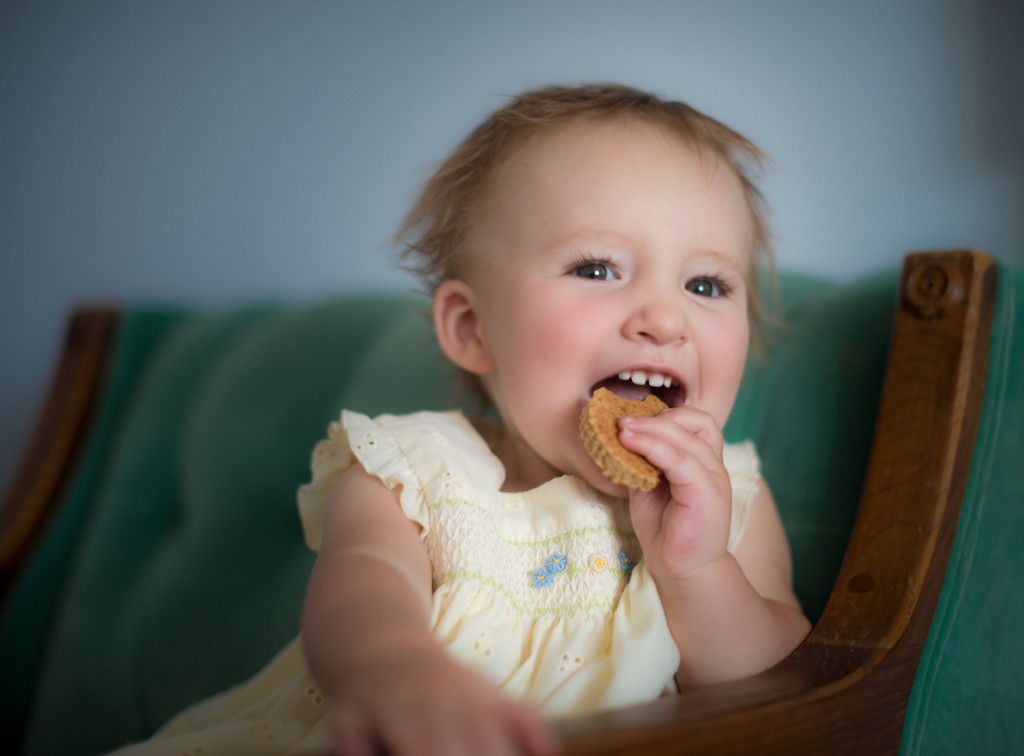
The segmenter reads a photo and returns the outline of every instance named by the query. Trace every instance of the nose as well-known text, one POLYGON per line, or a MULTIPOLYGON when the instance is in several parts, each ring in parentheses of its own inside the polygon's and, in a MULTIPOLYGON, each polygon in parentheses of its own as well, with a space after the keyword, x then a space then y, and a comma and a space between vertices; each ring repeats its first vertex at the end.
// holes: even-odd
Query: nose
POLYGON ((636 341, 643 341, 658 345, 662 345, 687 340, 689 333, 689 321, 683 301, 679 298, 657 297, 651 296, 638 301, 623 325, 623 333, 626 338, 636 341))

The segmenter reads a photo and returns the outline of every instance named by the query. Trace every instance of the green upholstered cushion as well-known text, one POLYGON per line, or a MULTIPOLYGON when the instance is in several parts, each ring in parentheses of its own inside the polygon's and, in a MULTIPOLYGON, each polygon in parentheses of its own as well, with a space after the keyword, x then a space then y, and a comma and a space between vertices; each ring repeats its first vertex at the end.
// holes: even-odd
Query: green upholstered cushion
POLYGON ((45 537, 25 565, 5 601, 3 615, 0 619, 0 739, 13 752, 18 752, 35 690, 41 661, 47 649, 54 619, 72 561, 91 513, 96 488, 110 462, 107 451, 117 434, 138 378, 152 352, 167 332, 175 327, 183 316, 177 312, 140 309, 124 320, 119 329, 116 352, 109 366, 103 397, 89 432, 72 481, 62 499, 60 511, 45 537))
MULTIPOLYGON (((294 503, 294 489, 308 478, 308 453, 343 406, 373 414, 455 406, 454 373, 436 350, 423 301, 398 295, 349 296, 307 306, 167 316, 149 342, 132 337, 145 313, 127 315, 119 340, 117 362, 132 366, 130 386, 107 396, 108 429, 93 438, 86 457, 95 460, 80 476, 53 529, 22 578, 0 626, 0 662, 5 668, 33 634, 39 663, 22 666, 23 687, 0 686, 14 706, 27 709, 29 683, 35 683, 24 742, 28 753, 94 753, 146 735, 185 705, 238 682, 255 672, 296 632, 305 580, 314 557, 304 546, 294 503), (71 553, 69 578, 51 552, 71 553), (63 588, 38 597, 36 587, 48 582, 63 588), (73 550, 67 532, 80 534, 73 550)), ((897 279, 896 271, 852 284, 837 285, 794 275, 780 277, 784 324, 768 334, 766 358, 751 360, 726 436, 755 439, 792 543, 798 593, 811 617, 820 613, 837 572, 856 507, 880 389, 897 279)))
POLYGON ((859 499, 880 394, 894 307, 897 275, 893 272, 839 287, 793 276, 782 279, 782 323, 767 334, 767 358, 755 357, 749 362, 738 400, 725 431, 728 440, 754 439, 761 454, 763 475, 776 498, 793 554, 795 589, 809 617, 815 620, 824 608, 844 553, 859 499))
POLYGON ((450 368, 436 357, 424 308, 395 296, 349 298, 290 311, 264 309, 192 316, 166 335, 139 378, 118 435, 106 449, 110 459, 104 479, 94 488, 92 512, 55 621, 55 630, 41 668, 27 740, 29 752, 89 753, 144 736, 188 701, 211 694, 252 674, 296 631, 298 610, 313 555, 304 546, 294 504, 295 487, 308 478, 309 450, 343 405, 379 413, 392 397, 401 412, 417 406, 445 406, 452 379, 450 368), (55 719, 75 727, 53 729, 55 719))

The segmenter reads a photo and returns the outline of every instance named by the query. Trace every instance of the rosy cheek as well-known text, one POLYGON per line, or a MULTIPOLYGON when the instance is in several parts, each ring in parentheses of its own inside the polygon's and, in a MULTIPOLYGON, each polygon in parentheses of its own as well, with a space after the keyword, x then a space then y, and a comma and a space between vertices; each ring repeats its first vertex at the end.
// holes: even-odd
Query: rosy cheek
POLYGON ((541 358, 550 359, 567 359, 585 338, 585 324, 589 322, 586 314, 574 310, 576 309, 560 308, 535 308, 527 316, 529 323, 524 330, 525 333, 530 333, 534 354, 541 358))
POLYGON ((702 385, 713 394, 704 396, 705 409, 711 413, 719 424, 724 424, 732 408, 743 375, 748 349, 748 329, 745 322, 728 322, 708 323, 707 328, 701 334, 699 347, 702 377, 702 385))

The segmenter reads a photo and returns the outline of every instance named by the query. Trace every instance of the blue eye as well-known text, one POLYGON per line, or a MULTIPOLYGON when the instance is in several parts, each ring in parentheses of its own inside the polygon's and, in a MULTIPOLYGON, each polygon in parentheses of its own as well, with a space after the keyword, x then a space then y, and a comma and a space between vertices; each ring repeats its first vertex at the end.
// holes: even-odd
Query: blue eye
POLYGON ((571 269, 571 273, 576 276, 582 278, 595 281, 605 281, 617 279, 617 275, 610 263, 594 260, 592 261, 585 261, 575 264, 571 269))
POLYGON ((685 286, 686 290, 699 296, 703 297, 716 298, 729 294, 729 288, 722 280, 712 277, 703 276, 689 280, 685 286))
POLYGON ((589 263, 575 268, 575 274, 579 277, 594 280, 609 280, 615 277, 609 266, 601 263, 589 263))

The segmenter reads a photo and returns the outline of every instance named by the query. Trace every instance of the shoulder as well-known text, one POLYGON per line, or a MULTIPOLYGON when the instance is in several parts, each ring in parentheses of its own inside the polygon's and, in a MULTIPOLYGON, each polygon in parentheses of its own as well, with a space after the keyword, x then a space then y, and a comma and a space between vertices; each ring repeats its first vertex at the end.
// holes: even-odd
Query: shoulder
POLYGON ((341 416, 341 423, 354 451, 369 448, 382 437, 405 449, 414 444, 427 444, 436 452, 454 447, 473 449, 485 444, 474 426, 461 411, 423 411, 400 415, 384 414, 371 417, 354 411, 344 410, 341 416))
MULTIPOLYGON (((325 516, 331 502, 338 498, 339 482, 344 479, 341 490, 364 478, 373 478, 381 489, 406 491, 408 501, 414 501, 420 486, 420 475, 414 468, 410 453, 415 457, 422 457, 429 443, 418 443, 435 434, 447 435, 446 428, 460 428, 465 421, 458 413, 417 413, 409 415, 381 415, 373 418, 359 412, 344 409, 338 419, 328 425, 326 437, 315 445, 311 460, 311 480, 298 489, 297 501, 307 543, 313 550, 319 550, 322 541, 325 516)), ((419 508, 415 507, 410 516, 421 520, 419 508)), ((366 495, 348 497, 362 501, 366 495)))
POLYGON ((725 444, 723 448, 723 462, 730 479, 732 494, 732 512, 728 548, 734 554, 746 536, 752 513, 757 507, 759 494, 767 489, 760 475, 760 459, 752 442, 745 441, 737 444, 725 444))
POLYGON ((760 477, 761 463, 755 444, 749 440, 736 443, 726 443, 723 447, 723 461, 731 479, 756 480, 760 477))

